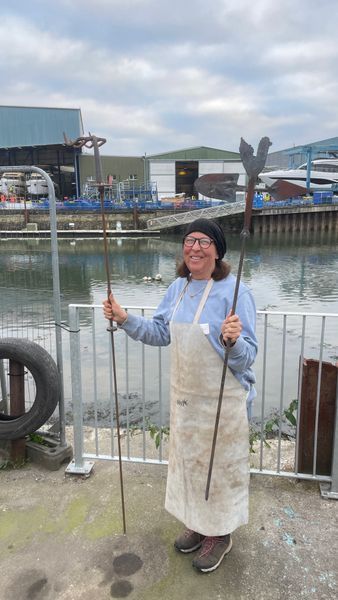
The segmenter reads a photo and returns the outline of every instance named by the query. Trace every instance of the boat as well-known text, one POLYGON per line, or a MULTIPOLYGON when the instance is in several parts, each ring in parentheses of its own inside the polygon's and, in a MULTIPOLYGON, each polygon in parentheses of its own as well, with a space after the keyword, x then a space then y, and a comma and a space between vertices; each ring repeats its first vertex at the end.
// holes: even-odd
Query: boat
POLYGON ((26 182, 28 194, 31 196, 48 196, 48 186, 47 182, 45 178, 41 176, 41 174, 36 172, 32 172, 26 182))
POLYGON ((0 192, 2 196, 9 197, 24 197, 26 190, 26 184, 25 177, 24 173, 20 172, 4 172, 0 180, 0 192))
MULTIPOLYGON (((311 161, 310 176, 310 191, 332 190, 332 186, 338 183, 338 158, 318 158, 311 161)), ((300 192, 307 193, 307 162, 294 169, 285 169, 265 171, 259 174, 259 179, 265 184, 267 188, 273 188, 280 182, 285 182, 299 188, 300 192)))

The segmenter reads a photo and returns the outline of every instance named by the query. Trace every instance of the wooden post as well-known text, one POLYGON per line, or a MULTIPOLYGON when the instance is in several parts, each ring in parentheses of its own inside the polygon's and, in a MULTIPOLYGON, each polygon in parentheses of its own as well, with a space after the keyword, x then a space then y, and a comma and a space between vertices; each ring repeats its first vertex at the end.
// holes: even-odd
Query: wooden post
MULTIPOLYGON (((25 411, 25 402, 24 379, 24 365, 13 360, 9 360, 9 373, 10 395, 10 416, 21 416, 25 411)), ((25 450, 26 442, 25 437, 11 441, 11 460, 14 462, 23 461, 25 458, 25 450)))
POLYGON ((139 223, 138 212, 137 205, 138 204, 134 203, 133 212, 133 220, 134 228, 135 230, 139 229, 139 223))

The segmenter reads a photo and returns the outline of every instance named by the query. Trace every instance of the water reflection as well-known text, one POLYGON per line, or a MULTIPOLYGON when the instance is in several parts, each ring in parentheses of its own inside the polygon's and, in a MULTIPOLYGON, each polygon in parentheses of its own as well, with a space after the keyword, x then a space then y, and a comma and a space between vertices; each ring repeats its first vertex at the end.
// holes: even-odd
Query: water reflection
MULTIPOLYGON (((337 239, 329 235, 320 237, 320 244, 317 235, 304 237, 289 235, 274 238, 269 234, 265 237, 255 236, 248 241, 243 277, 255 294, 258 308, 269 306, 289 309, 290 305, 311 306, 314 302, 316 307, 337 302, 338 288, 337 268, 338 264, 337 239)), ((128 301, 133 300, 140 302, 152 300, 152 304, 157 303, 163 292, 175 276, 175 265, 181 254, 181 238, 172 236, 160 239, 109 239, 109 263, 113 287, 128 301), (162 282, 150 285, 142 280, 144 276, 154 277, 158 273, 162 274, 162 282)), ((59 240, 59 257, 61 290, 64 302, 92 302, 107 288, 102 239, 82 239, 74 241, 59 240)), ((2 290, 2 305, 6 306, 6 289, 24 289, 33 293, 50 292, 52 280, 50 246, 49 240, 2 240, 0 246, 0 286, 2 290)), ((228 249, 227 258, 232 265, 232 271, 236 272, 239 256, 239 236, 228 235, 228 249)))

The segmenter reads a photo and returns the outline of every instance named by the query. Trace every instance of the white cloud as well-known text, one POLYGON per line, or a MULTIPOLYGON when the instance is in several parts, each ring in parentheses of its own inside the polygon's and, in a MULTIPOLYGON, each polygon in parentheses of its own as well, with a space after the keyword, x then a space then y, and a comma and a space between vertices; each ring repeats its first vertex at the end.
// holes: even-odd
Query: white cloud
POLYGON ((0 35, 3 42, 0 68, 2 104, 81 107, 85 127, 108 139, 105 149, 113 152, 148 153, 179 147, 203 144, 237 150, 240 135, 256 139, 269 134, 278 148, 311 139, 335 136, 338 119, 336 105, 337 92, 336 75, 338 44, 336 32, 337 0, 326 0, 319 6, 315 0, 286 0, 276 3, 266 0, 214 0, 213 4, 200 0, 108 0, 62 0, 57 5, 49 1, 32 0, 29 5, 7 6, 0 22, 0 35))

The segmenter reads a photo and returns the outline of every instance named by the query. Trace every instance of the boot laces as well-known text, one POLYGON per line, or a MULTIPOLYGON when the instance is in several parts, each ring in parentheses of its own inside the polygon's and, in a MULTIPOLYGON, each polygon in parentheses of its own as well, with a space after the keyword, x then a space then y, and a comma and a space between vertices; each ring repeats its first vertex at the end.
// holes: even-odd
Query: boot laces
POLYGON ((225 536, 206 536, 202 544, 201 553, 200 551, 200 556, 204 556, 210 553, 218 542, 224 542, 225 540, 225 536))
POLYGON ((210 553, 213 549, 216 544, 221 538, 217 537, 206 537, 202 545, 201 556, 204 556, 210 553))

